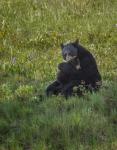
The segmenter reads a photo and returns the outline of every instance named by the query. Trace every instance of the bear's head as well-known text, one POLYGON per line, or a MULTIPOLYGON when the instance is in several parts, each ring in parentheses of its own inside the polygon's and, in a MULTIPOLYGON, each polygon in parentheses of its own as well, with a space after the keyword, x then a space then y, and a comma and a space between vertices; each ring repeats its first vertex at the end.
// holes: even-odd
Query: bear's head
POLYGON ((65 43, 67 44, 61 44, 62 54, 63 57, 65 61, 69 62, 70 61, 78 56, 78 47, 77 49, 79 42, 77 39, 75 42, 65 43))

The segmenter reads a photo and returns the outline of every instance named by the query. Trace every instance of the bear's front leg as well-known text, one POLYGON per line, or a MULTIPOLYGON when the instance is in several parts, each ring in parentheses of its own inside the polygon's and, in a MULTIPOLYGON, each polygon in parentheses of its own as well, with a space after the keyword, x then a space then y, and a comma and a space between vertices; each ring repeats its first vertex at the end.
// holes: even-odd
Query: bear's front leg
POLYGON ((62 86, 60 83, 61 82, 55 81, 47 87, 46 91, 46 95, 49 96, 53 95, 57 95, 61 92, 62 86))
POLYGON ((75 83, 71 82, 65 85, 64 86, 64 87, 61 92, 62 95, 65 96, 66 100, 67 99, 73 95, 73 90, 74 84, 75 83))

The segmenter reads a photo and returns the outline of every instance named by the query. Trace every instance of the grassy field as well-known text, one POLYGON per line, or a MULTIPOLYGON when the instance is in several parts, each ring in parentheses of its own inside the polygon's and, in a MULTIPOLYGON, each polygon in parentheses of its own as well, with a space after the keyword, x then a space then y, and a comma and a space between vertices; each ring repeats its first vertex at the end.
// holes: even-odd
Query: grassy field
POLYGON ((1 0, 0 3, 0 150, 117 150, 117 18, 117 0, 32 0, 1 0), (62 61, 60 45, 62 42, 73 41, 77 38, 79 38, 81 44, 85 46, 95 57, 103 79, 103 86, 99 93, 93 94, 86 93, 83 98, 73 97, 66 101, 62 96, 48 98, 39 96, 44 93, 45 89, 48 84, 55 80, 58 63, 62 61))

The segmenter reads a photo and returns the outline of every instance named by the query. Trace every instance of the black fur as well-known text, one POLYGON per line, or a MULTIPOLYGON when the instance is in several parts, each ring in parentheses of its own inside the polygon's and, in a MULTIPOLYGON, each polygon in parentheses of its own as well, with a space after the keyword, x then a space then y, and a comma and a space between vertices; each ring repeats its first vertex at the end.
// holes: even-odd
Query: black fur
POLYGON ((63 83, 63 86, 68 83, 74 80, 74 77, 77 72, 80 68, 80 63, 78 58, 73 58, 75 59, 68 61, 70 62, 64 62, 59 64, 58 66, 58 70, 59 70, 57 74, 57 79, 62 85, 63 83))
POLYGON ((72 42, 74 43, 69 43, 65 45, 62 45, 62 54, 64 59, 67 60, 67 58, 71 57, 71 56, 75 58, 71 61, 76 60, 75 59, 80 61, 80 67, 78 70, 76 67, 77 63, 75 64, 72 62, 72 64, 70 60, 69 62, 59 64, 58 69, 59 67, 60 72, 58 72, 57 76, 57 80, 47 87, 46 92, 47 96, 52 94, 56 94, 57 95, 60 93, 64 95, 67 99, 67 97, 72 95, 73 93, 73 87, 75 86, 79 86, 83 80, 85 84, 85 87, 91 91, 93 91, 91 90, 97 91, 101 85, 101 76, 98 70, 96 62, 92 54, 77 42, 72 42))

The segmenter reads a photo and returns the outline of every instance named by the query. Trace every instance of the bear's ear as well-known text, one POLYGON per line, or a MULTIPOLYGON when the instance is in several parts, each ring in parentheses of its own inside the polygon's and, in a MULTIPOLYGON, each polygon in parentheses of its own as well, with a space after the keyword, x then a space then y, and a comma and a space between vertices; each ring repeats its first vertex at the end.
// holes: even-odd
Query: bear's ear
POLYGON ((62 42, 61 44, 61 49, 65 48, 64 47, 64 44, 62 42))
POLYGON ((79 43, 79 39, 76 39, 74 43, 76 45, 80 44, 79 43))
POLYGON ((77 47, 79 44, 79 39, 76 39, 75 42, 71 43, 73 44, 73 46, 77 47))

